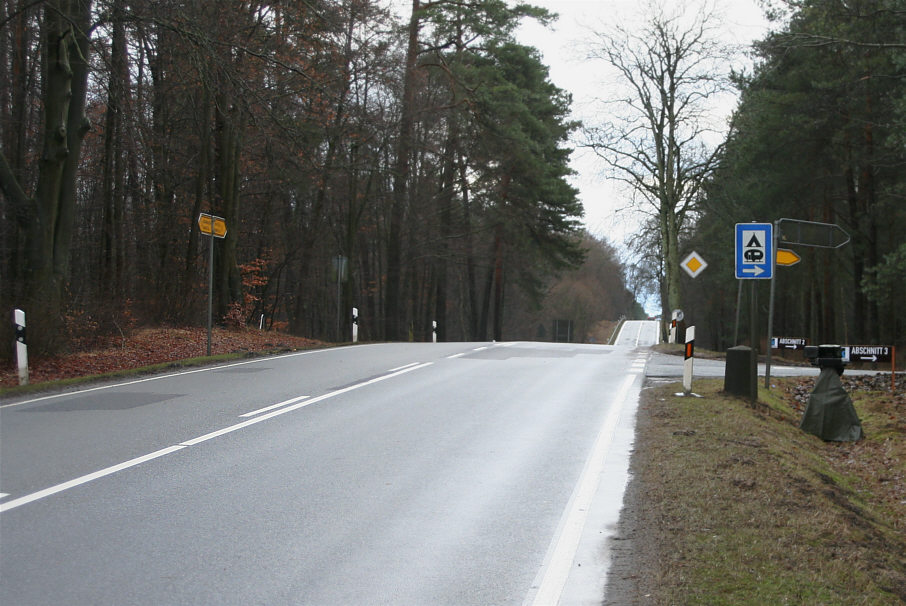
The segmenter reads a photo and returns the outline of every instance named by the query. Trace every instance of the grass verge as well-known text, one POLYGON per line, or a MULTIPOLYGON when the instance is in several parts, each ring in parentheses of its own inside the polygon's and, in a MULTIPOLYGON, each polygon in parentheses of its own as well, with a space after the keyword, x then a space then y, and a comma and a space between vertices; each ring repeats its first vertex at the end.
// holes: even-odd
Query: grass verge
POLYGON ((721 392, 722 380, 701 380, 693 388, 704 398, 678 397, 680 384, 659 385, 643 390, 637 428, 637 448, 632 461, 633 474, 618 540, 629 540, 631 565, 617 563, 614 571, 633 587, 616 593, 623 604, 823 604, 906 604, 906 495, 903 491, 906 426, 903 413, 875 393, 853 397, 867 437, 857 444, 828 444, 797 429, 800 413, 788 396, 789 384, 762 394, 756 407, 721 392))

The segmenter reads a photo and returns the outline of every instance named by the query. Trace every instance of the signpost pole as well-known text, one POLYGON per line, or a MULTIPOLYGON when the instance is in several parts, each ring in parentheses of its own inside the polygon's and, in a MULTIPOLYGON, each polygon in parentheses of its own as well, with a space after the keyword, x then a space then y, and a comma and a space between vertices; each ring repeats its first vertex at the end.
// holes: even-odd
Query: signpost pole
POLYGON ((213 296, 213 280, 214 274, 213 270, 214 256, 214 236, 212 228, 209 238, 210 242, 209 251, 209 285, 207 317, 207 340, 206 355, 210 358, 212 347, 212 318, 213 296))
POLYGON ((225 238, 227 231, 226 221, 221 217, 214 216, 206 213, 200 213, 197 222, 199 230, 202 235, 208 235, 210 239, 209 253, 208 282, 209 289, 208 296, 207 323, 207 356, 211 356, 213 292, 213 278, 214 274, 213 270, 214 260, 214 238, 225 238))
POLYGON ((749 339, 752 350, 756 352, 756 366, 757 364, 757 354, 758 350, 757 335, 757 303, 756 298, 757 294, 755 286, 755 280, 750 280, 750 323, 749 321, 750 331, 749 339))
POLYGON ((738 288, 736 308, 735 326, 734 329, 733 346, 739 345, 738 336, 739 332, 740 312, 742 297, 743 281, 738 279, 738 288))
MULTIPOLYGON (((770 288, 770 292, 767 339, 769 343, 773 333, 774 308, 775 300, 775 291, 777 260, 777 254, 780 224, 779 220, 774 222, 773 238, 772 257, 773 267, 770 288)), ((772 349, 769 344, 767 348, 766 356, 765 379, 765 389, 770 390, 770 384, 772 353, 772 349)))

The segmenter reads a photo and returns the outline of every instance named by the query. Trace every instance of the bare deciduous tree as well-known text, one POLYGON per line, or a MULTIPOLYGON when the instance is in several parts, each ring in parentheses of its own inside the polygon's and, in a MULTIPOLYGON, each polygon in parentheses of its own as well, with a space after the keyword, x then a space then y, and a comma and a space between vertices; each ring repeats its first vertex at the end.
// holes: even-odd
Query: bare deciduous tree
POLYGON ((714 138, 715 123, 712 110, 717 99, 730 89, 725 72, 729 53, 726 47, 717 41, 715 13, 704 9, 691 18, 681 17, 678 7, 672 15, 662 6, 650 4, 644 25, 636 28, 617 25, 594 34, 588 58, 606 62, 617 74, 618 84, 603 101, 614 118, 610 123, 586 128, 586 144, 606 163, 610 176, 626 184, 633 193, 634 206, 657 220, 660 251, 663 258, 663 274, 660 278, 662 311, 666 319, 671 309, 681 308, 679 249, 681 232, 695 210, 705 178, 713 171, 721 145, 709 146, 707 141, 714 138))

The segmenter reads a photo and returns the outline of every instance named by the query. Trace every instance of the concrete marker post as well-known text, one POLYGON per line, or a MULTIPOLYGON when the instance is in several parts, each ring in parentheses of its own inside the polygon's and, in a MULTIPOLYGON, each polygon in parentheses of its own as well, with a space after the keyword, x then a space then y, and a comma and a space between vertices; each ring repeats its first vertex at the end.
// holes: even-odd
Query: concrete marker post
POLYGON ((14 315, 16 342, 16 355, 18 370, 19 385, 28 385, 29 381, 28 364, 26 336, 26 329, 25 312, 20 309, 14 309, 14 315))

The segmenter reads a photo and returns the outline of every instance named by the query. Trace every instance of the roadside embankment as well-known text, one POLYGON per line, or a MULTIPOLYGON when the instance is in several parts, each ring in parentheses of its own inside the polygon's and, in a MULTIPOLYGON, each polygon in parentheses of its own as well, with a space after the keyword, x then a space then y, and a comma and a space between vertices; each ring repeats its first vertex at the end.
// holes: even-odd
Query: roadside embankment
POLYGON ((649 384, 641 394, 629 485, 618 532, 611 547, 613 555, 606 604, 822 604, 906 604, 906 397, 876 390, 884 381, 847 384, 867 437, 858 443, 826 443, 797 429, 811 384, 810 379, 777 379, 774 391, 761 391, 757 405, 722 393, 722 380, 695 381, 693 391, 705 397, 677 397, 680 384, 649 384))

